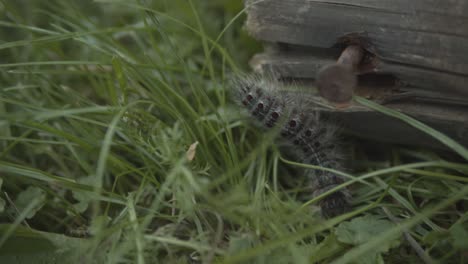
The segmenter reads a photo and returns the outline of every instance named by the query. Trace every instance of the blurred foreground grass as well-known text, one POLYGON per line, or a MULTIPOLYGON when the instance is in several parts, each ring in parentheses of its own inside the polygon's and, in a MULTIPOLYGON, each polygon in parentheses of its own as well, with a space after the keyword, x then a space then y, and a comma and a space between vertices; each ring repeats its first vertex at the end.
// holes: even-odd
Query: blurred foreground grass
MULTIPOLYGON (((320 218, 315 207, 316 199, 306 202, 297 198, 308 188, 297 183, 298 164, 285 160, 272 143, 271 135, 263 135, 241 117, 227 96, 226 81, 230 74, 246 70, 249 57, 260 48, 242 30, 242 1, 207 1, 185 0, 160 1, 78 1, 2 0, 0 4, 0 191, 0 263, 234 263, 330 263, 419 263, 423 262, 464 263, 468 262, 467 162, 450 162, 429 151, 390 146, 379 147, 382 158, 376 160, 360 145, 349 139, 354 154, 348 158, 356 164, 348 177, 359 176, 351 186, 354 209, 350 214, 326 221, 320 218)), ((466 150, 454 142, 450 147, 463 157, 466 150)))

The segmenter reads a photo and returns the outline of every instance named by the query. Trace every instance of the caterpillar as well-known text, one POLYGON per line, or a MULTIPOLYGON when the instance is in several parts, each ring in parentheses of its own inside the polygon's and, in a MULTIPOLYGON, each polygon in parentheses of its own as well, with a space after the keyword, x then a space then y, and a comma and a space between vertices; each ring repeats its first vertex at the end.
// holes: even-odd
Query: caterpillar
MULTIPOLYGON (((281 91, 281 84, 272 78, 267 78, 257 75, 251 75, 234 78, 232 82, 233 93, 237 104, 246 110, 257 125, 266 129, 278 129, 278 140, 289 148, 302 163, 340 170, 340 151, 337 143, 336 126, 321 117, 317 111, 308 106, 308 102, 300 96, 281 91)), ((312 196, 315 197, 344 182, 343 178, 328 171, 307 169, 305 174, 312 191, 312 196)), ((350 207, 349 202, 350 195, 347 189, 341 189, 320 200, 319 205, 323 217, 328 218, 339 215, 347 211, 350 207)))

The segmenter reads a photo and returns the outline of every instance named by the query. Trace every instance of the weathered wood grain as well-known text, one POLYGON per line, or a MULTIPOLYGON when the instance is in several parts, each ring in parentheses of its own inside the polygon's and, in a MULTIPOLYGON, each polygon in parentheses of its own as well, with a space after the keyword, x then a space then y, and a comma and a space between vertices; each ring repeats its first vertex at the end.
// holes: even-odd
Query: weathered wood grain
MULTIPOLYGON (((388 85, 359 84, 356 90, 356 94, 366 97, 385 104, 386 106, 403 112, 414 117, 439 130, 468 147, 468 98, 441 92, 434 87, 430 90, 423 88, 388 85)), ((441 144, 427 135, 397 120, 355 105, 342 111, 326 110, 332 112, 351 133, 362 137, 376 139, 393 143, 401 143, 411 145, 429 146, 433 148, 444 148, 441 144)), ((277 53, 268 52, 256 55, 251 62, 254 69, 258 72, 270 73, 274 71, 278 78, 293 79, 295 83, 302 87, 303 96, 313 101, 322 100, 317 98, 313 79, 317 71, 325 65, 332 63, 333 59, 322 56, 316 56, 303 52, 290 51, 277 53)), ((397 71, 406 70, 418 77, 420 69, 396 67, 397 71)), ((423 74, 417 78, 425 78, 423 74)))
MULTIPOLYGON (((446 146, 428 135, 398 120, 379 113, 368 111, 353 111, 351 112, 333 113, 339 120, 341 125, 345 128, 347 132, 358 137, 377 140, 384 142, 402 144, 413 146, 421 146, 435 149, 446 150, 446 146)), ((462 144, 468 147, 468 125, 465 123, 454 122, 449 120, 436 120, 418 115, 411 115, 426 124, 449 136, 453 139, 462 144)), ((407 104, 400 107, 406 109, 407 104)), ((399 107, 390 105, 391 108, 399 107)))
MULTIPOLYGON (((413 92, 422 97, 426 96, 431 97, 436 92, 442 102, 445 98, 450 101, 455 98, 468 104, 468 78, 464 78, 447 73, 423 68, 381 61, 376 67, 372 73, 379 74, 388 74, 397 78, 400 83, 399 90, 407 92, 413 92)), ((301 78, 314 79, 318 71, 323 67, 335 62, 335 58, 331 56, 327 56, 319 55, 321 51, 316 50, 312 52, 290 50, 279 52, 268 52, 256 55, 251 61, 252 67, 258 71, 272 71, 278 73, 281 77, 288 78, 301 78)))
POLYGON ((267 41, 323 48, 330 48, 337 44, 339 38, 351 33, 358 33, 370 42, 375 53, 383 64, 376 71, 394 73, 399 78, 415 87, 421 87, 426 89, 444 91, 468 95, 468 2, 460 0, 417 0, 413 1, 371 0, 324 1, 314 0, 270 0, 260 1, 248 0, 248 18, 246 24, 248 30, 256 38, 267 41))

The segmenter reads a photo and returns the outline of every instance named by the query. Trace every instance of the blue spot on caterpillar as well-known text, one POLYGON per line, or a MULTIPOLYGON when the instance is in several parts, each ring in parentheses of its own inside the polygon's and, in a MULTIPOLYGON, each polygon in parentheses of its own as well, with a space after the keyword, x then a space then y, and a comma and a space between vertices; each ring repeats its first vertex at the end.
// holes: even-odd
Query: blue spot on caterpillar
MULTIPOLYGON (((340 152, 337 146, 336 131, 336 126, 320 117, 318 112, 307 106, 307 102, 299 96, 289 93, 281 92, 281 85, 272 79, 254 75, 235 78, 231 83, 237 104, 244 108, 258 125, 266 129, 275 128, 279 130, 278 140, 292 150, 300 160, 303 163, 329 168, 340 169, 340 152)), ((344 182, 343 178, 328 171, 308 169, 305 174, 310 184, 314 198, 344 182)), ((350 195, 347 189, 342 189, 331 194, 319 201, 322 214, 326 219, 346 212, 349 208, 350 195)))

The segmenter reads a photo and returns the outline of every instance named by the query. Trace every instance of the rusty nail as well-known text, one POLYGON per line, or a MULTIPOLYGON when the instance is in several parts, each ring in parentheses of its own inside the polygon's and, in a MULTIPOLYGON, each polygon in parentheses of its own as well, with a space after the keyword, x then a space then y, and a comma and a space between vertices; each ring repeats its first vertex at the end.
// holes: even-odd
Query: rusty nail
POLYGON ((364 52, 362 48, 356 45, 350 45, 344 49, 336 63, 324 67, 317 73, 316 83, 321 96, 329 101, 339 108, 343 108, 348 106, 352 98, 354 89, 357 84, 357 78, 358 70, 364 55, 364 52))

